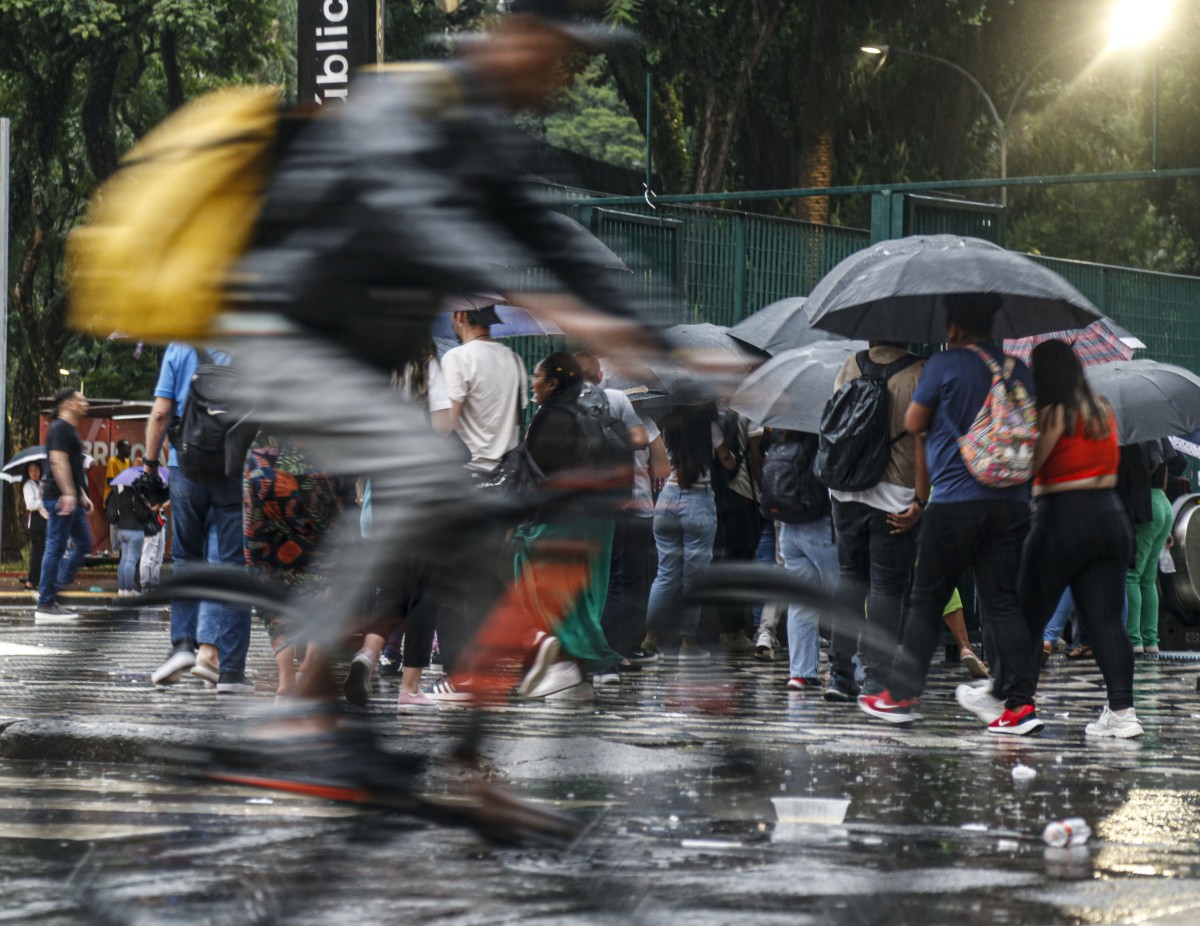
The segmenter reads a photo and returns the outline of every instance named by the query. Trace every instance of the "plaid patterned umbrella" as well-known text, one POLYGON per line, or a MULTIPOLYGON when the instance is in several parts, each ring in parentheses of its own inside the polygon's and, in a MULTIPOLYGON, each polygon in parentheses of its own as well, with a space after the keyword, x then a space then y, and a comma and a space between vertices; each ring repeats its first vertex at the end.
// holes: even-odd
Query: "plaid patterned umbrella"
POLYGON ((1031 336, 1018 339, 1008 339, 1004 341, 1004 353, 1028 364, 1033 348, 1038 344, 1051 339, 1061 340, 1070 343, 1083 365, 1087 366, 1132 359, 1134 350, 1146 346, 1131 333, 1108 318, 1103 318, 1084 328, 1031 336))

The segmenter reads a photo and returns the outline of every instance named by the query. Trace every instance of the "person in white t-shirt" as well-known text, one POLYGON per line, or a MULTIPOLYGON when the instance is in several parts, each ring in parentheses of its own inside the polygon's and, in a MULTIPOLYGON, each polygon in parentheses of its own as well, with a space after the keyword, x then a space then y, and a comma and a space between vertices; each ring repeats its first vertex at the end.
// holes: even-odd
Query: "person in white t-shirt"
POLYGON ((505 453, 517 446, 520 439, 522 413, 527 403, 526 370, 519 356, 490 337, 490 325, 500 323, 493 308, 452 312, 451 323, 461 345, 446 352, 441 361, 450 405, 449 418, 450 427, 465 443, 471 455, 467 470, 483 474, 493 470, 505 453))

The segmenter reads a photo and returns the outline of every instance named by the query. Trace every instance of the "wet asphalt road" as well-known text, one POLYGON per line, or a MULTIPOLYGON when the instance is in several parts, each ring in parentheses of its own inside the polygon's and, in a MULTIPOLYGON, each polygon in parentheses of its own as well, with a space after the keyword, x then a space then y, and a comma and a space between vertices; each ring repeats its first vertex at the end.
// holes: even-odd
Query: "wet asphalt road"
MULTIPOLYGON (((1135 695, 1148 734, 1143 740, 1086 742, 1082 729, 1104 702, 1095 665, 1054 657, 1043 677, 1038 707, 1048 726, 1039 737, 989 737, 952 699, 953 686, 965 678, 957 666, 936 665, 922 723, 910 730, 890 728, 808 693, 787 693, 785 665, 732 656, 702 668, 656 667, 584 708, 518 703, 490 716, 486 763, 507 788, 586 818, 594 826, 574 850, 496 849, 465 833, 346 809, 323 802, 226 786, 192 784, 145 765, 0 759, 0 923, 197 923, 676 924, 949 924, 1200 923, 1200 700, 1195 685, 1200 663, 1162 660, 1138 663, 1135 695), (777 824, 774 797, 850 799, 841 825, 777 824), (1047 819, 1083 816, 1096 832, 1083 851, 1047 851, 1039 835, 1047 819), (1032 780, 1013 780, 1018 763, 1035 770, 1032 780)), ((167 650, 166 623, 161 613, 94 615, 77 626, 35 628, 28 611, 0 614, 0 757, 11 733, 44 719, 68 719, 100 736, 136 723, 142 732, 219 725, 270 706, 270 653, 256 627, 251 659, 260 694, 222 700, 196 683, 154 691, 147 676, 167 650)), ((450 747, 467 723, 467 712, 451 707, 397 717, 392 684, 381 683, 370 707, 393 747, 436 756, 450 747)), ((436 763, 425 784, 432 793, 453 792, 457 778, 436 763)))

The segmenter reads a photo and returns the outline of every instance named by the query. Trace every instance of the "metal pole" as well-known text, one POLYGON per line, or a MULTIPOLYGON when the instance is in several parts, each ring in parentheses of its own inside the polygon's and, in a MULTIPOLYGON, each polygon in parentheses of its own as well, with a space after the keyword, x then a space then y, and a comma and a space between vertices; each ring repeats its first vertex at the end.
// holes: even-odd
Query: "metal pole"
MULTIPOLYGON (((984 100, 997 132, 999 145, 1000 179, 1006 179, 1006 142, 1007 130, 1006 123, 1001 118, 991 97, 979 81, 971 74, 953 61, 926 53, 913 51, 898 47, 888 46, 889 51, 946 65, 957 72, 973 85, 984 100)), ((1006 205, 1007 197, 1007 187, 1000 186, 1001 205, 1006 205)))
POLYGON ((1154 66, 1152 84, 1152 169, 1158 170, 1158 136, 1159 100, 1160 45, 1156 43, 1154 54, 1154 66))
MULTIPOLYGON (((0 118, 0 449, 3 445, 7 429, 7 401, 6 394, 7 372, 7 320, 9 212, 10 138, 10 121, 6 118, 0 118)), ((4 493, 0 491, 0 524, 3 524, 3 505, 4 493)), ((0 559, 4 552, 0 545, 0 559)))
POLYGON ((652 73, 647 70, 646 79, 645 155, 645 185, 646 195, 648 200, 652 182, 652 73))

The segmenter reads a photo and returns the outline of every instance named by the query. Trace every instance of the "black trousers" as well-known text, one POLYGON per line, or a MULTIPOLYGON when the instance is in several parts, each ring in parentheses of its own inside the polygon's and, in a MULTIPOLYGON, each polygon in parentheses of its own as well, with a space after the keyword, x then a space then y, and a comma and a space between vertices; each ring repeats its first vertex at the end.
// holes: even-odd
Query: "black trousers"
POLYGON ((1022 559, 1019 585, 1022 604, 1043 630, 1066 588, 1070 586, 1084 628, 1105 681, 1110 709, 1120 710, 1133 706, 1133 653, 1122 616, 1126 593, 1126 573, 1135 536, 1123 505, 1114 490, 1079 490, 1040 496, 1035 501, 1035 511, 1022 559))
POLYGON ((36 512, 31 515, 29 533, 31 549, 28 576, 29 583, 36 589, 40 584, 46 539, 47 525, 47 520, 36 512))
POLYGON ((646 616, 650 587, 656 573, 656 548, 653 533, 653 517, 626 516, 618 519, 615 524, 610 565, 610 577, 602 619, 602 628, 609 646, 625 657, 638 649, 646 631, 646 616))
POLYGON ((867 621, 862 639, 868 690, 880 688, 895 659, 905 602, 912 579, 917 550, 918 528, 896 535, 887 520, 888 513, 859 502, 841 502, 834 499, 832 516, 835 532, 839 565, 839 597, 846 605, 832 629, 830 659, 833 674, 846 684, 854 678, 852 660, 864 628, 864 601, 867 605, 867 621))
MULTIPOLYGON (((719 496, 717 509, 718 530, 714 546, 714 562, 755 562, 762 531, 763 520, 757 502, 727 489, 719 496)), ((752 626, 753 605, 721 605, 718 609, 721 633, 742 633, 752 626)))
POLYGON ((995 656, 996 693, 1010 709, 1032 703, 1040 664, 1040 640, 1045 621, 1022 608, 1017 585, 1023 546, 1030 524, 1029 506, 1022 501, 932 502, 920 521, 917 561, 909 614, 903 628, 901 649, 887 686, 893 698, 900 700, 917 697, 924 691, 929 666, 941 634, 943 610, 966 567, 974 568, 986 643, 995 656))

